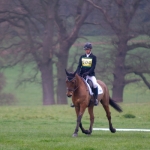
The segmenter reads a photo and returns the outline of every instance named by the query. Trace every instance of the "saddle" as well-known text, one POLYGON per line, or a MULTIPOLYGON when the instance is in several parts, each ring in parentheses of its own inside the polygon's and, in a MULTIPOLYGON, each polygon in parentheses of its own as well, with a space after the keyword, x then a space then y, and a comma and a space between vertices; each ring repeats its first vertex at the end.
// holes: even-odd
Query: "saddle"
MULTIPOLYGON (((94 88, 93 83, 89 78, 88 80, 84 80, 86 83, 89 89, 90 96, 91 95, 93 95, 93 90, 94 88)), ((102 94, 103 92, 103 91, 102 87, 98 84, 98 94, 102 94)))
POLYGON ((86 82, 88 83, 93 93, 93 87, 94 89, 93 84, 93 83, 89 78, 86 82))

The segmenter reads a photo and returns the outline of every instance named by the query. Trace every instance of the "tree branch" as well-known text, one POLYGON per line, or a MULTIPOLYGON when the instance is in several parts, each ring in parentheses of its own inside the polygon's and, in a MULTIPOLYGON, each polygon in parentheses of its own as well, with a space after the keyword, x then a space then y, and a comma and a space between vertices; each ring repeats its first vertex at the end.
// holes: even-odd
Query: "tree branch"
POLYGON ((91 0, 85 0, 88 2, 101 12, 102 12, 102 13, 104 16, 105 21, 107 22, 116 33, 118 33, 120 30, 115 24, 112 19, 107 13, 107 12, 104 8, 97 5, 91 0))
POLYGON ((67 42, 71 43, 69 42, 74 41, 75 38, 76 40, 78 32, 80 28, 89 14, 92 12, 92 7, 90 7, 90 5, 86 2, 83 0, 82 1, 82 3, 79 1, 79 4, 77 8, 77 12, 75 21, 75 25, 70 35, 68 36, 67 41, 67 42), (85 12, 83 13, 81 13, 84 8, 85 6, 85 12), (81 3, 83 5, 80 6, 81 3))
POLYGON ((144 73, 137 72, 133 72, 137 75, 140 76, 148 88, 150 89, 150 84, 143 74, 144 73))
POLYGON ((129 6, 133 7, 131 8, 128 16, 128 22, 130 22, 134 16, 134 15, 136 11, 139 6, 139 3, 143 0, 134 0, 132 4, 129 6))
POLYGON ((146 48, 150 48, 150 44, 148 43, 132 43, 134 44, 130 45, 127 46, 128 50, 129 51, 134 49, 137 48, 141 47, 146 48))
POLYGON ((139 79, 129 79, 131 80, 126 80, 125 83, 125 85, 132 83, 138 82, 142 80, 139 79))

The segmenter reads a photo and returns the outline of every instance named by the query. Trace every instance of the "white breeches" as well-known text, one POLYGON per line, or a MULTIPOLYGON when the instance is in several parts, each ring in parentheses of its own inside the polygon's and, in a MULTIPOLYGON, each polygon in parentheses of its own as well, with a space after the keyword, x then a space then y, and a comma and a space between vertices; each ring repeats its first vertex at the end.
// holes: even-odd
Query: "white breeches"
POLYGON ((88 76, 87 74, 86 78, 86 82, 89 78, 93 83, 93 87, 96 88, 98 87, 98 84, 95 76, 88 76))

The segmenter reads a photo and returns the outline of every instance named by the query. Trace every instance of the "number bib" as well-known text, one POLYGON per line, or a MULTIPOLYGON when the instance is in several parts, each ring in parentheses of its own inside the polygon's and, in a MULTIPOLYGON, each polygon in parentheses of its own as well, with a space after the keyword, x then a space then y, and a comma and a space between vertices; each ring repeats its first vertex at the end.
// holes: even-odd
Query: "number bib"
POLYGON ((92 58, 84 57, 86 58, 82 58, 82 66, 85 67, 91 67, 92 65, 92 58))

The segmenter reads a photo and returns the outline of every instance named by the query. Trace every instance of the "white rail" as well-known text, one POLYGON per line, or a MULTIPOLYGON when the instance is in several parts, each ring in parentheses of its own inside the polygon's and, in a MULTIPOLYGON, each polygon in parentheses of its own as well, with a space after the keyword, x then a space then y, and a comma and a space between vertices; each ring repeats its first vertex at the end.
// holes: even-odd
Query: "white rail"
MULTIPOLYGON (((146 132, 150 132, 150 129, 116 129, 116 131, 139 131, 146 132)), ((109 131, 109 129, 107 128, 93 128, 93 130, 98 130, 105 131, 109 131)))

